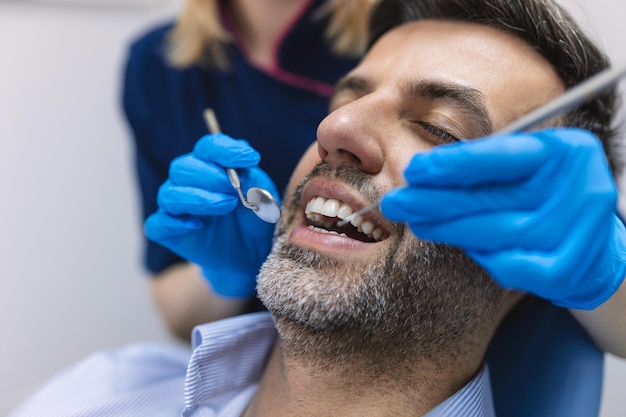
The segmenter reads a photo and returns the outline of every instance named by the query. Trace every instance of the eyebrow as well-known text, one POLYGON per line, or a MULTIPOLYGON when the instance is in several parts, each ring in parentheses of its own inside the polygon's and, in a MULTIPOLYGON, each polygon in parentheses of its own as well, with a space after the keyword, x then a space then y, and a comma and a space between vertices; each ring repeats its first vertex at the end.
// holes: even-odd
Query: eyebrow
POLYGON ((364 95, 370 92, 372 89, 369 82, 365 79, 361 77, 352 75, 349 75, 342 78, 336 83, 331 101, 340 93, 344 91, 349 91, 357 93, 360 95, 364 95))
MULTIPOLYGON (((401 89, 404 95, 411 97, 445 102, 457 108, 472 119, 473 123, 478 130, 479 136, 487 136, 493 133, 494 130, 492 121, 486 106, 486 101, 482 92, 474 88, 454 83, 419 79, 421 80, 410 80, 405 82, 401 85, 401 89)), ((370 83, 364 78, 357 76, 348 76, 341 79, 337 84, 335 90, 335 94, 345 91, 352 91, 361 95, 369 93, 372 89, 370 83)))
POLYGON ((458 84, 438 81, 417 80, 415 81, 409 81, 402 85, 402 89, 408 96, 426 99, 443 101, 453 106, 458 108, 464 113, 471 117, 473 122, 478 129, 481 136, 486 136, 493 133, 493 123, 486 106, 486 101, 482 92, 474 88, 458 84))

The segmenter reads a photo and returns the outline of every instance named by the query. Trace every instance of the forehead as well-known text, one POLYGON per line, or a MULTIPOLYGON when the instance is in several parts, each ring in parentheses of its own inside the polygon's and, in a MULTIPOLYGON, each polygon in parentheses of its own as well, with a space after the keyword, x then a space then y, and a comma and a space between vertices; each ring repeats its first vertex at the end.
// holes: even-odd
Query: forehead
POLYGON ((448 82, 475 88, 483 93, 496 128, 524 114, 563 92, 563 84, 551 65, 537 52, 519 38, 493 28, 472 23, 440 20, 426 20, 406 24, 391 30, 381 37, 368 52, 354 72, 367 78, 378 88, 400 85, 407 81, 427 80, 448 82))

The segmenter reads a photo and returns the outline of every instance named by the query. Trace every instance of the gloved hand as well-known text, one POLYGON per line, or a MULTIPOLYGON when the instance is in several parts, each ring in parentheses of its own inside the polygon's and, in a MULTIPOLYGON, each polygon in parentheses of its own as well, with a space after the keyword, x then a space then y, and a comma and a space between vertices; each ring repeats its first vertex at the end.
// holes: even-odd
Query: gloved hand
POLYGON ((438 147, 415 156, 404 173, 408 186, 390 192, 381 200, 381 211, 391 220, 407 222, 414 234, 423 239, 462 247, 468 255, 485 268, 502 287, 533 293, 563 307, 579 309, 593 309, 607 300, 617 291, 626 273, 626 229, 616 214, 617 191, 599 140, 589 132, 578 129, 551 129, 538 132, 498 136, 438 147))
POLYGON ((189 261, 198 264, 215 292, 228 297, 247 298, 254 294, 256 276, 260 266, 270 251, 274 226, 259 219, 253 211, 244 207, 239 200, 237 192, 231 184, 224 168, 237 168, 241 181, 242 190, 245 194, 248 188, 255 186, 267 189, 279 201, 277 189, 267 174, 257 167, 261 156, 245 141, 234 139, 224 134, 219 133, 204 136, 196 144, 193 151, 174 160, 170 167, 170 177, 160 188, 158 194, 159 211, 149 216, 145 223, 145 233, 149 239, 162 245, 189 261))

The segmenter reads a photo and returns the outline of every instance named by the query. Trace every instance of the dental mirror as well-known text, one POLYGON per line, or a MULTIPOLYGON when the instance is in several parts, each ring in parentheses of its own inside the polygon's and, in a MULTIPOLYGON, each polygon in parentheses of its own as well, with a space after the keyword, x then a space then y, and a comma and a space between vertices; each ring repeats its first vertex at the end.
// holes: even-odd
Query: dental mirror
POLYGON ((269 191, 266 190, 259 187, 253 187, 248 190, 246 195, 249 203, 255 205, 254 211, 257 216, 266 222, 271 223, 277 223, 281 215, 280 207, 269 191))
MULTIPOLYGON (((248 191, 245 199, 241 188, 241 184, 239 176, 235 169, 230 168, 226 168, 229 179, 232 185, 238 193, 243 206, 254 211, 257 216, 264 221, 270 223, 277 223, 281 215, 281 211, 280 206, 268 190, 257 187, 251 187, 248 191)), ((215 115, 212 109, 208 108, 204 112, 205 123, 211 133, 219 133, 220 129, 215 115)))

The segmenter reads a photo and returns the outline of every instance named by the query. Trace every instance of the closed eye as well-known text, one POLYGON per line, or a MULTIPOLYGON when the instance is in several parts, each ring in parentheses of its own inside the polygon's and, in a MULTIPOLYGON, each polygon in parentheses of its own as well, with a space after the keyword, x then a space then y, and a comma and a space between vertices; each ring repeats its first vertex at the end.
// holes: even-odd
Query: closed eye
POLYGON ((460 142, 461 140, 457 137, 437 127, 425 122, 420 121, 416 123, 429 133, 431 135, 437 138, 437 142, 441 142, 442 144, 446 144, 460 142))

